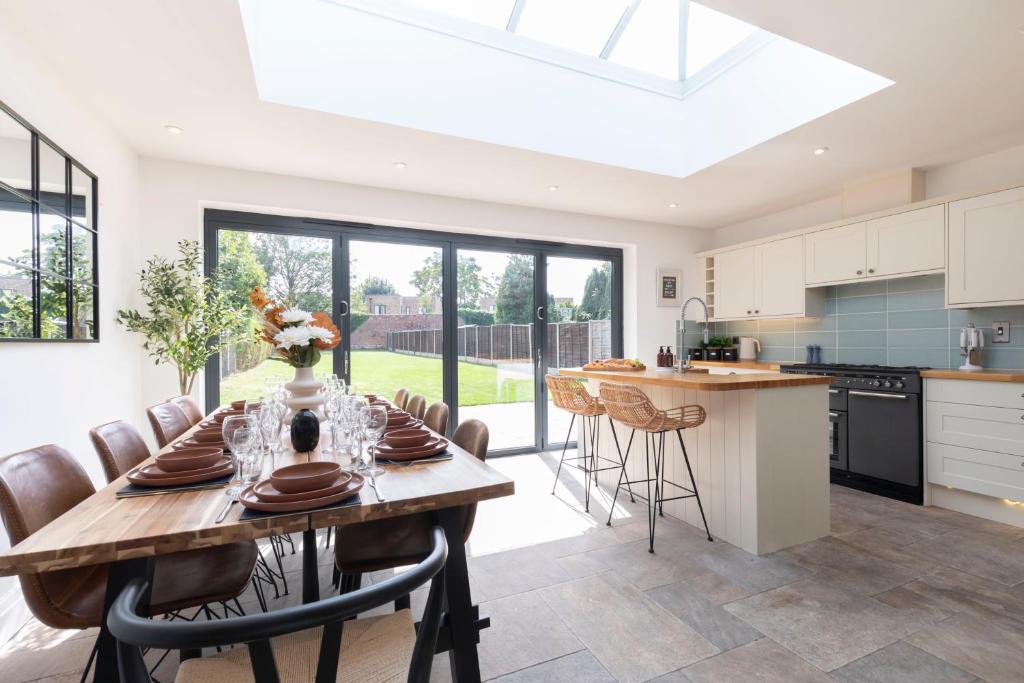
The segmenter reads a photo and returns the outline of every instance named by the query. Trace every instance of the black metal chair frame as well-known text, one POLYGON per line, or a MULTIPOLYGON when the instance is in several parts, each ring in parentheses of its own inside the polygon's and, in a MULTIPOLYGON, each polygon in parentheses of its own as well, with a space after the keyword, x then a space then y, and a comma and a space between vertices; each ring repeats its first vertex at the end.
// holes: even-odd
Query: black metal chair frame
MULTIPOLYGON (((625 454, 623 458, 623 467, 613 497, 606 524, 611 527, 611 520, 618 494, 623 485, 623 479, 627 488, 631 484, 646 484, 647 496, 636 493, 636 497, 648 503, 649 553, 654 553, 654 538, 657 517, 663 516, 663 502, 695 497, 709 543, 714 540, 710 533, 682 434, 683 428, 654 432, 645 432, 646 479, 630 480, 626 474, 625 464, 628 460, 633 439, 637 430, 633 428, 625 454), (692 488, 665 479, 665 433, 674 430, 681 448, 692 488), (683 495, 664 497, 667 484, 685 492, 683 495), (651 476, 652 450, 654 465, 654 477, 651 476), (651 490, 652 481, 654 485, 653 498, 651 490)), ((634 493, 630 488, 631 501, 634 493)), ((617 438, 615 447, 619 447, 617 438)))
MULTIPOLYGON (((562 467, 570 467, 585 473, 585 511, 589 513, 591 482, 597 487, 597 476, 599 472, 617 469, 624 472, 625 463, 622 458, 614 425, 610 417, 608 419, 611 430, 620 458, 618 462, 599 454, 600 440, 600 431, 597 425, 601 415, 582 415, 582 438, 578 448, 576 457, 566 461, 567 448, 572 436, 576 413, 571 413, 571 418, 551 493, 555 494, 562 467), (588 424, 589 426, 589 456, 586 450, 588 438, 588 424), (601 463, 608 463, 608 466, 601 467, 601 463)), ((630 499, 634 501, 632 489, 630 488, 630 499)))
POLYGON ((177 649, 194 654, 203 648, 246 643, 256 683, 280 683, 270 638, 322 626, 323 630, 317 666, 316 683, 334 682, 341 653, 341 638, 344 621, 368 610, 393 601, 430 582, 430 588, 422 619, 418 626, 408 679, 415 682, 428 681, 439 630, 444 600, 444 571, 448 548, 442 528, 432 528, 432 550, 426 559, 409 570, 387 580, 353 592, 269 613, 238 617, 208 622, 160 622, 141 616, 150 590, 150 583, 140 578, 132 579, 111 606, 108 621, 110 631, 117 640, 118 664, 121 680, 130 683, 149 683, 151 679, 142 656, 142 647, 177 649))

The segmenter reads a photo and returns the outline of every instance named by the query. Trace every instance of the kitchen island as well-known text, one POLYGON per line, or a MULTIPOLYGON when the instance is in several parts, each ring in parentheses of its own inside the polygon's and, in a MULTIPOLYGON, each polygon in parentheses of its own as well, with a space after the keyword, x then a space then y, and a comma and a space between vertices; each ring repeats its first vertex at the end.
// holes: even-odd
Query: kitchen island
MULTIPOLYGON (((660 410, 694 403, 705 407, 708 419, 699 428, 682 432, 712 535, 755 554, 765 554, 822 537, 830 533, 829 478, 827 450, 828 377, 773 373, 727 374, 727 370, 685 373, 649 369, 639 372, 589 371, 576 368, 559 370, 560 374, 588 379, 588 390, 597 396, 602 381, 639 384, 660 410)), ((677 440, 666 439, 666 479, 687 485, 686 467, 677 440)), ((664 512, 703 529, 695 499, 666 501, 664 512)), ((636 436, 625 469, 630 480, 641 480, 645 475, 643 435, 636 436)), ((618 457, 607 418, 600 419, 600 454, 615 461, 618 457)), ((599 480, 607 490, 614 490, 619 472, 612 470, 601 473, 599 480)), ((616 424, 617 436, 625 454, 630 429, 616 424)), ((629 499, 624 488, 618 500, 629 499)))

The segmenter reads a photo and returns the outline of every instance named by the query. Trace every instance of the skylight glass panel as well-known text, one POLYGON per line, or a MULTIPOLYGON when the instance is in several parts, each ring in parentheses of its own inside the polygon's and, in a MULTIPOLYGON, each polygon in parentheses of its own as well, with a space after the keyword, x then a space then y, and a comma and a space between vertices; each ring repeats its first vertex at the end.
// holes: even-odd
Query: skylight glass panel
POLYGON ((517 34, 591 56, 598 56, 611 35, 628 4, 627 0, 540 0, 532 2, 528 0, 525 5, 516 30, 517 34))
POLYGON ((686 44, 686 78, 692 76, 758 30, 755 26, 703 6, 695 2, 689 2, 688 29, 686 44))
POLYGON ((472 22, 504 30, 508 23, 514 5, 516 0, 406 0, 411 4, 418 6, 424 9, 448 15, 472 22))
POLYGON ((679 0, 641 0, 626 28, 609 56, 609 61, 672 80, 679 80, 679 0))

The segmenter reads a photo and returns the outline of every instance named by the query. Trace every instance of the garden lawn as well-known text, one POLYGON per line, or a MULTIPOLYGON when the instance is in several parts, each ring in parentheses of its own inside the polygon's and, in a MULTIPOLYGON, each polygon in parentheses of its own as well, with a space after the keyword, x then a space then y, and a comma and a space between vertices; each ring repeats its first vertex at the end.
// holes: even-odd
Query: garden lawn
MULTIPOLYGON (((383 351, 352 351, 351 356, 354 391, 361 393, 376 393, 387 398, 392 398, 399 388, 406 387, 411 395, 423 394, 429 403, 442 400, 442 360, 383 351)), ((504 375, 499 383, 499 373, 497 367, 460 362, 458 367, 459 379, 459 404, 468 406, 533 401, 533 378, 514 379, 504 375)), ((222 404, 239 399, 256 397, 263 394, 266 383, 272 379, 289 380, 294 376, 294 369, 282 362, 266 361, 254 368, 234 374, 221 382, 220 400, 222 404)), ((314 370, 319 377, 333 372, 331 354, 325 354, 314 370)))

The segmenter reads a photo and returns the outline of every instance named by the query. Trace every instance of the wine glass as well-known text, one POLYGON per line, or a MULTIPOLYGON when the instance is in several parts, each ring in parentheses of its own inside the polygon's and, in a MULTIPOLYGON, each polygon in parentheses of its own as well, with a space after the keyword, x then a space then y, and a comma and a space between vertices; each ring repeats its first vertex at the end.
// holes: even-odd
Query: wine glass
POLYGON ((275 464, 280 444, 280 436, 282 420, 284 412, 283 405, 271 400, 266 403, 259 412, 258 423, 264 445, 270 451, 272 470, 275 464))
MULTIPOLYGON (((222 426, 222 434, 224 442, 230 450, 232 462, 235 470, 236 479, 240 482, 240 459, 253 445, 254 433, 256 429, 256 418, 252 415, 233 415, 225 419, 222 426)), ((236 497, 242 487, 233 478, 232 484, 225 493, 236 497)))
POLYGON ((372 405, 362 408, 362 421, 363 433, 370 442, 369 449, 369 463, 363 471, 370 476, 376 476, 383 475, 386 471, 376 465, 376 450, 377 444, 384 432, 387 424, 387 412, 383 406, 372 405))
POLYGON ((332 456, 337 454, 337 420, 340 407, 337 393, 334 387, 331 387, 329 391, 325 391, 325 398, 323 406, 324 412, 327 418, 330 432, 330 436, 329 443, 323 447, 321 451, 323 455, 332 456))

